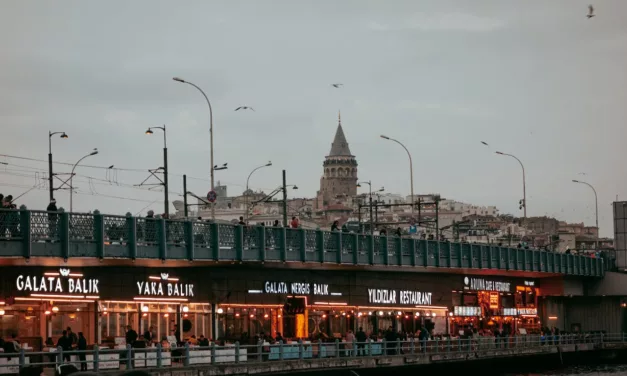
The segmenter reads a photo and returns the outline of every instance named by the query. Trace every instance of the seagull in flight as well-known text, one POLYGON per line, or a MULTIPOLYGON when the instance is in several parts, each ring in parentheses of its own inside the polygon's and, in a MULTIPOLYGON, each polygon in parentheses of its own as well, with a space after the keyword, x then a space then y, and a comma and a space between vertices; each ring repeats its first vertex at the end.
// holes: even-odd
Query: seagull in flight
POLYGON ((339 88, 344 85, 341 83, 337 83, 330 85, 333 86, 335 88, 339 88))
POLYGON ((241 106, 237 108, 236 107, 235 111, 244 110, 250 110, 255 111, 252 107, 246 106, 241 106))
POLYGON ((589 19, 595 16, 594 12, 594 8, 593 5, 589 5, 588 7, 589 13, 588 11, 587 18, 589 19))
POLYGON ((488 143, 487 143, 483 141, 481 141, 482 144, 486 146, 489 146, 488 143))

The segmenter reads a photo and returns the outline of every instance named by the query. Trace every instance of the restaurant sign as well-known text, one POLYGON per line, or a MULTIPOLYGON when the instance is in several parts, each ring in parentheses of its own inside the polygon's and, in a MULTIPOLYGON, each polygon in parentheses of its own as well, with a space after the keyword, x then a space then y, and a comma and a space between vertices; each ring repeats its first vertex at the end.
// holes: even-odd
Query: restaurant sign
POLYGON ((470 277, 466 276, 464 279, 464 290, 481 291, 506 292, 511 292, 511 283, 493 280, 482 278, 470 277))
POLYGON ((143 296, 182 297, 194 297, 194 284, 180 283, 178 278, 170 277, 168 273, 161 273, 160 276, 150 276, 148 281, 138 281, 136 282, 138 294, 143 296))
POLYGON ((369 289, 368 290, 368 302, 372 304, 389 304, 412 305, 432 305, 432 292, 426 292, 406 290, 369 289))
POLYGON ((22 275, 17 276, 15 288, 19 291, 38 293, 69 294, 84 294, 90 295, 99 294, 99 280, 84 278, 83 273, 73 273, 67 268, 60 268, 58 272, 45 272, 42 276, 22 275))
POLYGON ((287 282, 265 281, 263 291, 257 290, 249 290, 249 293, 259 293, 261 292, 269 294, 305 295, 327 296, 334 295, 341 295, 341 293, 335 293, 330 291, 328 284, 324 284, 301 282, 287 282))

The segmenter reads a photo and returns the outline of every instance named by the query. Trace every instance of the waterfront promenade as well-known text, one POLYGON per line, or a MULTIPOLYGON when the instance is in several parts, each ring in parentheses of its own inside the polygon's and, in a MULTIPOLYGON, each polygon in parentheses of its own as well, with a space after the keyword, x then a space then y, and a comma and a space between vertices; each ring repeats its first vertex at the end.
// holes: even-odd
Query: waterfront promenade
POLYGON ((560 275, 603 277, 605 271, 603 259, 592 255, 563 254, 534 249, 517 248, 499 244, 478 244, 325 231, 257 226, 245 227, 238 225, 190 220, 171 220, 102 214, 98 211, 86 213, 31 211, 23 207, 18 210, 5 210, 0 213, 1 226, 0 237, 0 265, 20 264, 24 260, 34 264, 58 257, 70 265, 84 265, 110 260, 150 260, 166 262, 184 261, 203 262, 294 263, 373 267, 439 268, 444 271, 474 269, 488 270, 495 274, 522 273, 542 273, 560 275))

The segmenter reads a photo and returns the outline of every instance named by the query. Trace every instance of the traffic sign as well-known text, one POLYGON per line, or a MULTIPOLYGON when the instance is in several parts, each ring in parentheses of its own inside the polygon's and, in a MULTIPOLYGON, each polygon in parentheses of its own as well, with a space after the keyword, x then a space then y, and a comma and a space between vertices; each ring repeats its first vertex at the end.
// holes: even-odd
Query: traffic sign
POLYGON ((217 197, 217 193, 213 190, 212 190, 208 192, 207 197, 208 201, 212 203, 216 201, 217 197))

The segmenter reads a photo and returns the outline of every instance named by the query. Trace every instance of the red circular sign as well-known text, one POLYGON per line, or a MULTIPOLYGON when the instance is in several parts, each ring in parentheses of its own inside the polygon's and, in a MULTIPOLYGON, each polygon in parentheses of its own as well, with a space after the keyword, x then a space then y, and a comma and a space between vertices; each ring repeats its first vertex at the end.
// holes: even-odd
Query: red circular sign
POLYGON ((214 202, 216 201, 217 197, 217 193, 213 190, 212 190, 208 192, 207 197, 208 201, 213 203, 214 202))

